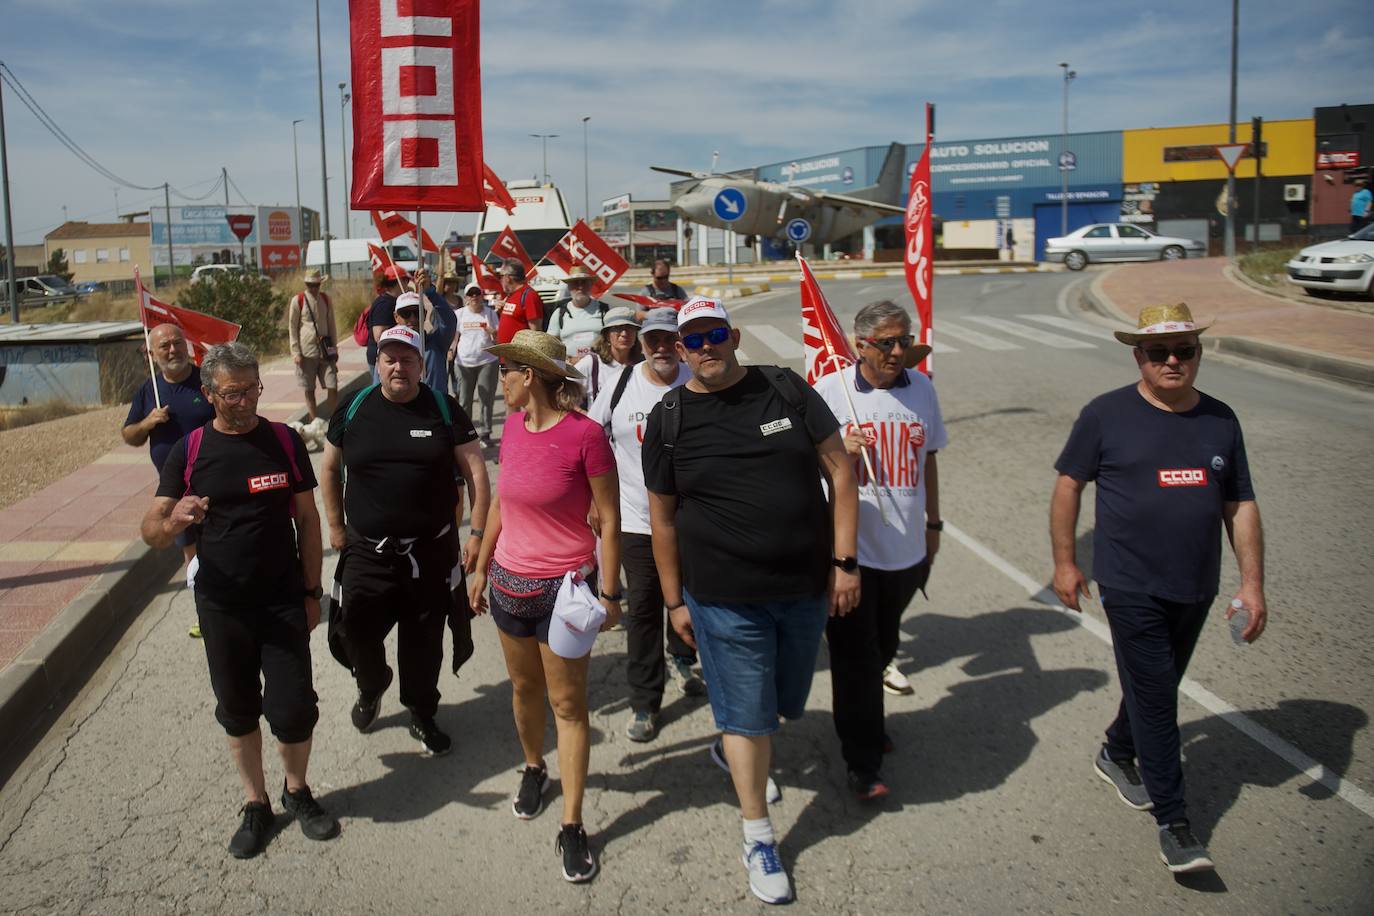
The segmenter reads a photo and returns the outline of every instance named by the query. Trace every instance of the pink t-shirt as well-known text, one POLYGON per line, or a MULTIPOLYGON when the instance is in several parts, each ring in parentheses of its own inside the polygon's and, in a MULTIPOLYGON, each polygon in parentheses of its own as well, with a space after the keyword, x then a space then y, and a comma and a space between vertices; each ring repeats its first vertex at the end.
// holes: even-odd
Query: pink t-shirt
POLYGON ((615 469, 614 455, 602 427, 581 413, 569 413, 552 428, 534 434, 526 429, 523 411, 509 416, 500 445, 500 470, 497 488, 500 500, 501 530, 494 554, 495 561, 513 573, 534 578, 554 578, 594 561, 595 535, 587 521, 591 500, 590 479, 615 469))

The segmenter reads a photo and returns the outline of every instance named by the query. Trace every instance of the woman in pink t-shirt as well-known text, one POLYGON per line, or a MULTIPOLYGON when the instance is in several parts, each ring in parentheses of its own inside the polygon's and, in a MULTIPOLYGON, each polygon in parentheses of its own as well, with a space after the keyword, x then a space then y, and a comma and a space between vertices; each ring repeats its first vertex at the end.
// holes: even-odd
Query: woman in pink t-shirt
POLYGON ((496 494, 488 513, 478 567, 468 582, 471 605, 478 614, 487 609, 486 590, 490 583, 490 611, 497 625, 513 691, 514 718, 525 758, 520 786, 511 804, 514 815, 522 819, 534 818, 543 808, 543 794, 549 783, 544 758, 545 694, 555 714, 564 813, 558 841, 566 881, 590 881, 599 867, 587 843, 581 812, 590 749, 587 683, 588 655, 567 659, 549 649, 548 632, 558 589, 569 570, 589 578, 596 565, 596 535, 587 521, 593 501, 600 519, 603 568, 601 602, 607 613, 604 630, 620 617, 619 498, 615 460, 602 427, 576 410, 582 399, 581 373, 567 365, 565 347, 557 338, 539 331, 521 329, 509 343, 488 348, 503 359, 501 378, 509 414, 500 446, 500 470, 496 494))

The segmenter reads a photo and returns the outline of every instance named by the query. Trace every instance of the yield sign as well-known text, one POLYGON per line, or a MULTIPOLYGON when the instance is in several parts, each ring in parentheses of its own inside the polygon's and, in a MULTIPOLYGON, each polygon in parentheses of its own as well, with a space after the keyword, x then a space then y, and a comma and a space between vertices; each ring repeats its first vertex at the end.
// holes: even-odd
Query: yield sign
POLYGON ((1226 165, 1229 171, 1233 172, 1237 164, 1249 147, 1249 144, 1229 144, 1225 145, 1217 145, 1215 149, 1218 155, 1226 165))

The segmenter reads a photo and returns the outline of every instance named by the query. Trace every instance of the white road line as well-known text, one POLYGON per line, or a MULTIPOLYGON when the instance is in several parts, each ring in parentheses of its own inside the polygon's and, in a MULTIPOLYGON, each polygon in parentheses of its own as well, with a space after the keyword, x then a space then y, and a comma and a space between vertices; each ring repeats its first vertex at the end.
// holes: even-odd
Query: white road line
POLYGON ((1052 333, 1005 319, 987 316, 964 315, 963 320, 978 322, 999 331, 1057 349, 1072 349, 1095 348, 1094 344, 1052 333))
POLYGON ((1019 345, 996 338, 976 330, 963 327, 945 320, 941 319, 936 330, 936 335, 947 335, 968 344, 988 350, 1015 350, 1022 349, 1019 345))
MULTIPOLYGON (((1265 749, 1291 765, 1303 775, 1338 795, 1363 814, 1374 820, 1374 796, 1254 721, 1230 703, 1190 678, 1184 676, 1179 687, 1180 692, 1217 717, 1222 719, 1265 749)), ((1109 626, 1097 618, 1071 611, 1062 605, 1050 588, 1041 584, 981 543, 946 520, 945 532, 1026 591, 1033 601, 1068 615, 1107 645, 1112 645, 1109 626)))
POLYGON ((942 342, 937 340, 933 345, 933 353, 955 353, 959 352, 958 349, 942 342))
POLYGON ((801 340, 801 330, 799 324, 795 337, 787 334, 772 325, 766 324, 746 325, 741 328, 746 334, 760 341, 780 357, 784 359, 801 359, 804 355, 804 349, 801 340))
POLYGON ((1038 322, 1055 328, 1109 341, 1115 341, 1113 334, 1099 327, 1059 316, 1038 314, 1023 314, 1016 317, 1026 320, 1038 322))

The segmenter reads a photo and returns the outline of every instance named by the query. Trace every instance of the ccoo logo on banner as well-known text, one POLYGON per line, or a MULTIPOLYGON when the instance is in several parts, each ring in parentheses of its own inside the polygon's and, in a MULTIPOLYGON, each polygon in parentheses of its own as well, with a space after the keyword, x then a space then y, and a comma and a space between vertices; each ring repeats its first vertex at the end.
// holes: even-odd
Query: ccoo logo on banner
POLYGON ((354 209, 477 211, 484 209, 479 43, 479 0, 350 0, 353 101, 353 181, 351 205, 354 209))

